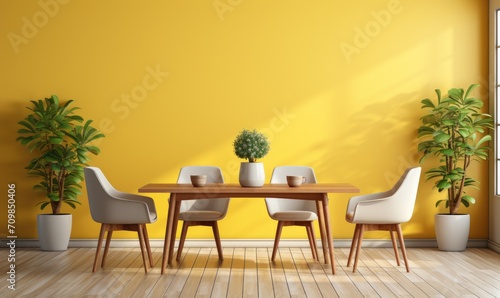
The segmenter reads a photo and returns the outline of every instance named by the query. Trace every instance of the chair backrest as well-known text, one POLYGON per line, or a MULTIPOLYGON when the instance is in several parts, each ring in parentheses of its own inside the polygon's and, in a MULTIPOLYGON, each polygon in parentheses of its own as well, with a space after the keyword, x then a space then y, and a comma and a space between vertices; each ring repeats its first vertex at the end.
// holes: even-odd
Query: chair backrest
POLYGON ((401 221, 399 222, 406 222, 410 220, 413 214, 417 194, 421 171, 421 167, 413 167, 406 170, 398 181, 390 191, 390 195, 392 196, 391 201, 394 207, 393 210, 398 213, 401 221))
MULTIPOLYGON (((266 198, 265 200, 267 209, 270 215, 271 215, 277 212, 296 211, 308 211, 317 213, 316 204, 315 200, 301 200, 293 199, 271 198, 266 198)), ((286 176, 293 175, 306 177, 306 183, 318 183, 313 168, 306 166, 280 166, 274 168, 271 179, 272 184, 287 184, 286 176)))
POLYGON ((84 169, 86 188, 87 188, 88 200, 92 218, 97 222, 106 223, 106 215, 111 208, 112 202, 112 197, 117 191, 110 183, 106 178, 103 173, 99 168, 93 167, 87 167, 84 169))
POLYGON ((125 193, 117 190, 113 187, 99 168, 95 167, 86 167, 84 170, 85 180, 90 210, 93 220, 100 223, 117 224, 123 224, 150 223, 156 221, 156 211, 153 200, 151 198, 133 194, 125 193))
MULTIPOLYGON (((178 178, 177 183, 182 183, 191 184, 190 175, 207 175, 207 183, 224 183, 222 172, 219 167, 213 166, 186 166, 181 168, 178 178)), ((192 211, 199 210, 216 211, 221 213, 225 215, 227 213, 229 202, 229 198, 219 198, 215 199, 209 199, 187 200, 182 201, 180 209, 180 212, 192 211)))
POLYGON ((385 192, 358 196, 350 199, 348 206, 348 212, 354 212, 353 217, 353 222, 362 223, 403 223, 409 221, 413 214, 421 171, 421 167, 413 167, 407 169, 402 175, 395 185, 388 191, 385 192))

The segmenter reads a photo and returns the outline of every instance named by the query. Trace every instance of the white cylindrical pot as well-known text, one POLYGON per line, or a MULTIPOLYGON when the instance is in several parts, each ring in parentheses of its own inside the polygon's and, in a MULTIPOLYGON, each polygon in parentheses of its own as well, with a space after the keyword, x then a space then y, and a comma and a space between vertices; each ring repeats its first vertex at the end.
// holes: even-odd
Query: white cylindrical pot
POLYGON ((265 175, 263 163, 257 162, 242 162, 240 167, 239 178, 239 182, 241 186, 246 187, 263 187, 265 180, 265 175))
POLYGON ((48 251, 62 251, 67 250, 70 238, 72 225, 72 214, 38 214, 37 219, 38 237, 41 250, 48 251))
POLYGON ((436 237, 438 244, 438 249, 445 251, 463 251, 466 249, 469 236, 470 224, 470 214, 456 214, 452 215, 448 214, 435 214, 435 227, 436 237))

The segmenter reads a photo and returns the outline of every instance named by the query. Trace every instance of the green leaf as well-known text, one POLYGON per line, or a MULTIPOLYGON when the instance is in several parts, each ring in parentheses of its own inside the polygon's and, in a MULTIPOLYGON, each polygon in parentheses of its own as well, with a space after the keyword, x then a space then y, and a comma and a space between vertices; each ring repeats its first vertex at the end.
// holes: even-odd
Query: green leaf
POLYGON ((440 132, 434 136, 434 141, 438 143, 441 143, 446 142, 452 137, 446 133, 440 132))
POLYGON ((50 137, 49 139, 51 143, 57 145, 57 144, 61 144, 64 141, 63 138, 57 137, 50 137))
POLYGON ((453 126, 455 125, 455 121, 453 120, 445 120, 447 119, 443 120, 442 121, 441 123, 446 126, 453 126))
POLYGON ((464 92, 464 90, 460 88, 453 88, 448 91, 448 93, 449 97, 455 100, 459 100, 463 98, 464 92))
POLYGON ((462 178, 462 176, 461 175, 453 174, 448 174, 450 175, 446 175, 446 179, 451 180, 449 181, 454 181, 461 180, 462 178))
POLYGON ((436 209, 442 202, 448 202, 448 200, 446 200, 440 199, 442 200, 438 200, 435 204, 436 209))
POLYGON ((440 153, 444 155, 445 156, 453 156, 455 152, 453 149, 444 149, 440 150, 440 153))
POLYGON ((50 200, 53 201, 59 201, 59 198, 58 193, 53 192, 51 193, 50 193, 47 195, 50 200))
MULTIPOLYGON (((34 140, 34 137, 27 137, 25 138, 21 138, 21 142, 22 145, 26 145, 30 143, 30 142, 34 140)), ((20 138, 16 139, 19 140, 20 138)))
POLYGON ((88 142, 94 141, 94 140, 105 137, 105 135, 101 133, 96 133, 98 134, 95 134, 90 137, 89 136, 88 142))
POLYGON ((476 144, 476 148, 478 147, 484 143, 488 141, 492 140, 492 139, 491 135, 486 135, 482 137, 476 144))
POLYGON ((437 188, 443 190, 441 189, 446 189, 451 187, 452 185, 447 179, 443 179, 441 180, 437 182, 436 181, 436 186, 437 188))
POLYGON ((442 102, 441 101, 441 93, 440 89, 435 89, 435 93, 436 93, 438 99, 438 103, 442 102))
POLYGON ((98 147, 94 146, 86 146, 85 148, 90 152, 95 155, 98 155, 100 153, 100 149, 98 147))
POLYGON ((459 128, 457 131, 461 136, 465 138, 469 136, 470 134, 470 133, 469 129, 465 128, 459 128))
POLYGON ((31 121, 29 121, 30 117, 29 116, 24 120, 22 120, 17 123, 22 126, 23 126, 30 131, 34 131, 34 129, 33 125, 31 121))
POLYGON ((467 195, 463 195, 465 196, 462 196, 461 201, 466 207, 469 207, 469 204, 475 204, 476 201, 475 200, 473 197, 467 195))
POLYGON ((48 202, 42 202, 44 203, 40 204, 40 209, 43 210, 44 210, 45 207, 51 203, 48 202))
POLYGON ((50 99, 54 104, 54 105, 59 106, 59 101, 58 96, 54 95, 52 95, 50 99))
POLYGON ((471 84, 468 88, 465 94, 465 98, 468 98, 471 92, 476 88, 480 86, 479 84, 471 84))
POLYGON ((429 98, 428 98, 421 100, 422 106, 422 108, 435 108, 435 106, 429 98))

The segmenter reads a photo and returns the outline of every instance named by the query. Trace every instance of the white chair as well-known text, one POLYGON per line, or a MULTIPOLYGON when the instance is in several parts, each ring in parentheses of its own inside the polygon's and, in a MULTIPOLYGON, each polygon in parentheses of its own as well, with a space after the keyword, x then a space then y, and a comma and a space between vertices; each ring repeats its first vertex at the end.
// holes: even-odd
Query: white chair
MULTIPOLYGON (((212 227, 220 261, 223 260, 222 248, 220 238, 217 222, 225 217, 227 213, 229 202, 229 198, 217 198, 215 199, 209 199, 187 200, 182 201, 180 208, 179 219, 183 221, 182 230, 176 259, 179 261, 186 237, 189 226, 208 226, 212 227)), ((186 166, 181 169, 178 178, 177 183, 187 183, 191 184, 190 175, 207 175, 207 183, 224 183, 222 173, 219 167, 211 166, 186 166)))
MULTIPOLYGON (((316 201, 312 200, 304 200, 276 198, 266 198, 265 200, 268 213, 271 218, 278 221, 272 256, 271 260, 274 261, 277 251, 283 226, 302 226, 306 227, 308 238, 312 253, 314 259, 318 260, 318 256, 316 242, 314 234, 313 221, 318 219, 316 205, 316 201)), ((281 166, 275 168, 272 173, 271 184, 287 184, 286 176, 291 175, 302 176, 306 177, 306 183, 317 183, 316 177, 312 168, 304 166, 281 166)))
POLYGON ((107 232, 107 237, 101 267, 104 266, 113 232, 118 230, 137 231, 141 250, 144 267, 146 274, 148 271, 148 267, 146 259, 146 250, 149 260, 150 267, 153 267, 153 263, 150 245, 145 223, 154 223, 158 219, 154 202, 151 198, 134 194, 126 193, 116 190, 109 182, 99 168, 93 167, 85 167, 84 172, 90 209, 93 220, 101 224, 101 226, 93 268, 92 272, 95 272, 104 234, 107 232))
POLYGON ((346 214, 346 220, 351 223, 356 224, 349 255, 347 266, 350 267, 351 259, 355 246, 356 250, 353 272, 356 272, 358 259, 363 237, 364 231, 380 230, 389 231, 398 267, 400 264, 399 256, 395 237, 395 233, 397 233, 407 272, 410 272, 401 228, 400 224, 410 220, 413 213, 421 171, 421 167, 414 167, 406 170, 400 179, 389 191, 352 197, 348 203, 346 214))

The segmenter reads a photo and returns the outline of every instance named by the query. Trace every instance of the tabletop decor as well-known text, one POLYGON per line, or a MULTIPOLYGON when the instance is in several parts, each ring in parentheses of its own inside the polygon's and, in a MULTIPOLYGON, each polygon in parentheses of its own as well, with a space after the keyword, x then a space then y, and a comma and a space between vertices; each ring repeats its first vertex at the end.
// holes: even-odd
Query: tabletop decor
POLYGON ((18 130, 19 137, 15 139, 28 149, 30 153, 35 155, 26 168, 31 176, 40 178, 39 182, 32 189, 43 192, 46 200, 37 204, 43 211, 47 206, 51 206, 51 214, 41 214, 37 215, 38 225, 38 234, 42 250, 65 250, 68 246, 71 229, 71 214, 60 213, 63 203, 74 209, 79 202, 78 197, 81 193, 81 183, 84 179, 83 170, 89 159, 88 154, 96 155, 100 152, 99 148, 90 144, 94 140, 104 137, 97 129, 91 126, 92 120, 85 121, 81 116, 74 114, 80 108, 72 106, 73 100, 68 100, 64 104, 60 102, 57 96, 53 95, 45 100, 31 101, 31 105, 27 108, 32 112, 17 124, 23 127, 18 130), (53 246, 48 239, 57 240, 64 234, 66 239, 53 246), (65 228, 64 232, 52 232, 56 228, 65 228), (46 224, 50 229, 45 229, 46 224))
POLYGON ((466 192, 466 188, 474 188, 478 189, 476 180, 469 175, 468 170, 473 161, 478 162, 487 158, 489 148, 486 144, 492 139, 487 130, 494 128, 491 115, 481 112, 483 101, 472 96, 471 92, 480 85, 472 83, 466 91, 460 88, 451 88, 446 96, 442 97, 439 89, 435 90, 437 97, 436 103, 427 98, 421 101, 422 107, 428 113, 421 118, 422 124, 418 130, 418 135, 422 140, 418 146, 418 150, 424 154, 420 159, 421 164, 430 155, 440 158, 437 166, 426 171, 426 180, 434 180, 434 186, 440 193, 444 192, 446 197, 437 201, 435 205, 437 208, 442 202, 449 211, 445 214, 436 214, 436 235, 440 250, 465 250, 469 232, 470 214, 459 214, 460 205, 467 207, 475 203, 475 198, 466 192), (462 240, 457 241, 461 245, 446 245, 443 239, 462 234, 462 240), (450 230, 443 230, 440 224, 441 220, 450 220, 450 230), (463 218, 464 226, 459 227, 460 218, 463 218))
POLYGON ((248 162, 242 162, 240 167, 239 180, 240 185, 244 187, 261 187, 265 181, 264 165, 260 162, 256 162, 257 159, 262 158, 267 155, 270 149, 269 140, 265 135, 255 130, 250 131, 245 129, 238 134, 233 144, 235 153, 237 157, 248 160, 248 162))

